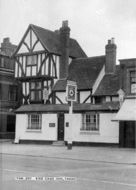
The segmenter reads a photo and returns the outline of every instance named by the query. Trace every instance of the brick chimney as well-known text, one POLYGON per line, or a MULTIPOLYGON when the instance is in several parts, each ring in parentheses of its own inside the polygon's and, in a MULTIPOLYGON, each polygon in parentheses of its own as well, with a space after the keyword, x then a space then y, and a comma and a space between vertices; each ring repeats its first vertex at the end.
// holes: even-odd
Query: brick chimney
POLYGON ((1 44, 1 51, 5 53, 6 55, 11 56, 15 50, 16 48, 17 47, 10 42, 10 38, 9 37, 5 37, 7 38, 4 38, 2 43, 1 44))
POLYGON ((67 78, 68 74, 68 70, 69 58, 69 44, 70 32, 70 28, 68 26, 68 21, 63 21, 62 23, 62 27, 60 29, 60 38, 61 52, 62 54, 60 58, 60 79, 67 78))
POLYGON ((115 72, 116 64, 116 49, 117 47, 115 43, 114 42, 114 38, 113 38, 109 40, 108 39, 108 43, 105 47, 106 60, 105 71, 106 74, 113 73, 115 72))

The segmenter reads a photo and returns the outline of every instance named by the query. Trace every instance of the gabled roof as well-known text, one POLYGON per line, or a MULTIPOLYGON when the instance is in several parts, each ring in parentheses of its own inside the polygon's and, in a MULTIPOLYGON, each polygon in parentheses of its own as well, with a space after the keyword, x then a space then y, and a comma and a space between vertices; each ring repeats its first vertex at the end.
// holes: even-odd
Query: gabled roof
MULTIPOLYGON (((49 52, 55 53, 57 54, 61 54, 60 43, 60 36, 58 32, 48 30, 35 25, 33 25, 31 24, 32 29, 33 29, 39 38, 45 48, 47 48, 49 52)), ((71 57, 77 57, 75 58, 82 57, 87 57, 85 53, 80 46, 77 41, 71 38, 70 39, 70 52, 69 52, 71 57)))
MULTIPOLYGON (((22 40, 23 40, 26 34, 29 30, 30 29, 32 29, 43 46, 48 52, 56 54, 61 55, 61 49, 60 38, 60 34, 57 32, 45 29, 41 27, 31 24, 30 24, 22 40)), ((77 41, 71 38, 70 39, 70 46, 69 51, 70 57, 78 58, 81 57, 87 57, 85 53, 80 46, 77 41)), ((19 45, 18 47, 20 47, 20 44, 19 45)), ((23 41, 19 42, 21 43, 23 41)))
POLYGON ((106 74, 103 78, 94 94, 94 95, 98 96, 109 95, 118 95, 117 93, 120 88, 120 66, 118 65, 116 66, 116 70, 115 74, 106 74))
MULTIPOLYGON (((77 83, 78 90, 83 90, 92 89, 92 87, 95 81, 98 76, 98 75, 102 68, 105 63, 105 56, 98 56, 96 57, 84 58, 74 59, 71 63, 69 67, 69 73, 68 80, 76 81, 77 83)), ((66 81, 64 80, 58 80, 54 87, 54 91, 61 91, 66 89, 66 81)))

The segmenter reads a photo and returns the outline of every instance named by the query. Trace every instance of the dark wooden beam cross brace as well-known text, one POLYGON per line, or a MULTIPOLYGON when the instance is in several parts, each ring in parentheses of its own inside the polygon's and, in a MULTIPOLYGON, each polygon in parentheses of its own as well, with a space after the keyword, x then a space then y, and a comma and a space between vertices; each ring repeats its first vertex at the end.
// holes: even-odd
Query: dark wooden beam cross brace
POLYGON ((27 43, 23 42, 24 46, 25 45, 29 52, 31 52, 31 51, 27 43))
POLYGON ((19 66, 22 72, 22 76, 25 77, 25 75, 24 70, 22 65, 17 58, 15 59, 19 66))
POLYGON ((41 75, 42 67, 49 56, 47 53, 46 55, 42 62, 41 63, 39 70, 38 75, 41 75))
POLYGON ((51 57, 53 64, 55 72, 55 77, 57 77, 57 73, 56 64, 52 55, 51 57))

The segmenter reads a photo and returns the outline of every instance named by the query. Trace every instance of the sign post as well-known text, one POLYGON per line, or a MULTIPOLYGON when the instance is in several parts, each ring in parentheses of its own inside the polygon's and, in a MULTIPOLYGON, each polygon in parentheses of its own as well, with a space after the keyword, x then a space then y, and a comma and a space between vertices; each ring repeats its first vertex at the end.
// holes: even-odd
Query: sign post
POLYGON ((76 82, 72 81, 67 81, 66 94, 67 101, 70 102, 69 113, 70 119, 71 117, 70 121, 69 130, 68 137, 69 135, 68 140, 67 144, 68 143, 67 147, 68 149, 72 149, 72 118, 73 114, 72 116, 73 112, 73 102, 77 100, 77 86, 76 82))

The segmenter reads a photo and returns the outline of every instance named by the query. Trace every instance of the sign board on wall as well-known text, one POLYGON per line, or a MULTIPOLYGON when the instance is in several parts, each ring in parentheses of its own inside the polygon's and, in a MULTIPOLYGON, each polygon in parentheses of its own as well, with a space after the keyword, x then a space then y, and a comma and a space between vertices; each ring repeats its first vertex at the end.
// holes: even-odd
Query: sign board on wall
POLYGON ((72 101, 72 102, 77 100, 77 86, 76 82, 72 81, 67 81, 66 94, 67 101, 72 101))

